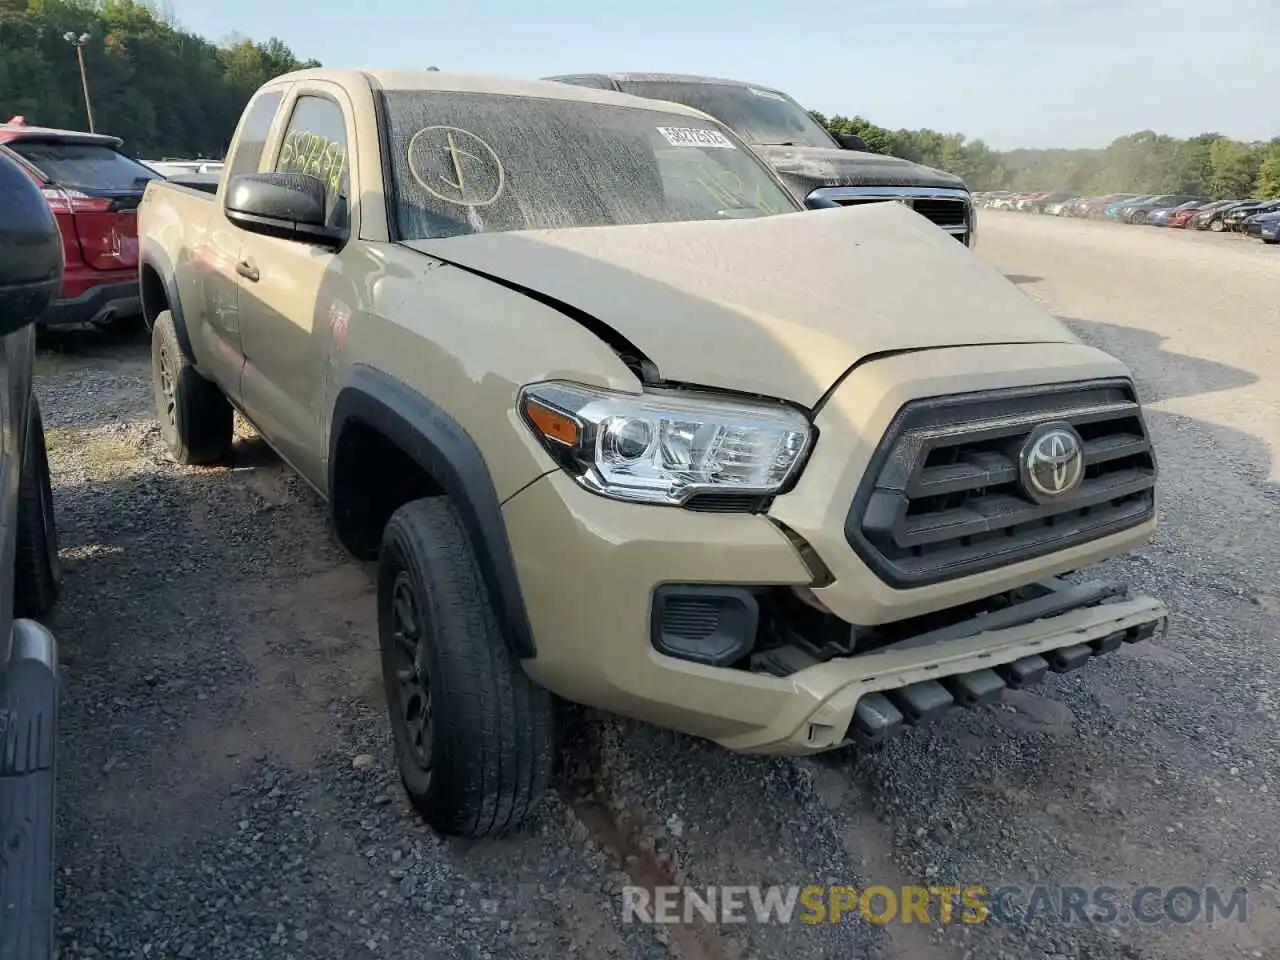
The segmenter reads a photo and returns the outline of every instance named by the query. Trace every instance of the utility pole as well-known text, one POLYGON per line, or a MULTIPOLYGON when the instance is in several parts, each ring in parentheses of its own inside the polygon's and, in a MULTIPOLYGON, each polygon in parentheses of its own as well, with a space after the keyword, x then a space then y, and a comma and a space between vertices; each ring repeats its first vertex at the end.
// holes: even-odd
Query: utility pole
POLYGON ((88 33, 77 35, 69 31, 62 37, 75 48, 77 57, 90 134, 95 132, 83 55, 83 47, 90 38, 88 33))

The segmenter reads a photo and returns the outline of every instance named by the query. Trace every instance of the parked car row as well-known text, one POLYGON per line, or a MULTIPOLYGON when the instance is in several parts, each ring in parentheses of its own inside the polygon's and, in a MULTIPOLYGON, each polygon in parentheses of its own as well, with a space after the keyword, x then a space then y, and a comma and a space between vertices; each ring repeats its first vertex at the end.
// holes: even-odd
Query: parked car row
POLYGON ((1236 232, 1261 239, 1265 243, 1277 243, 1280 230, 1280 199, 1212 199, 1180 194, 1163 194, 1151 195, 1119 193, 1096 197, 1085 197, 1062 191, 1019 194, 1006 191, 975 192, 974 200, 977 205, 991 209, 1013 210, 1038 214, 1114 220, 1119 222, 1182 229, 1208 230, 1214 232, 1236 232))

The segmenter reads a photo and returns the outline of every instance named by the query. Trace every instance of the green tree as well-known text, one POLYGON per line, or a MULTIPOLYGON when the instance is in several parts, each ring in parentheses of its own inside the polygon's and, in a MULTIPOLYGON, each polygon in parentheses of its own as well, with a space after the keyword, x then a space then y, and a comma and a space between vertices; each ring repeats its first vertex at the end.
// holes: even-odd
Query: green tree
POLYGON ((1280 137, 1274 139, 1261 151, 1262 155, 1259 167, 1255 193, 1261 197, 1280 197, 1280 137))
POLYGON ((1121 137, 1103 149, 1051 149, 994 151, 981 141, 930 130, 889 130, 861 117, 826 116, 812 110, 813 118, 835 132, 857 132, 873 151, 897 156, 960 175, 972 189, 1062 190, 1084 195, 1126 191, 1138 193, 1181 193, 1217 198, 1280 197, 1280 136, 1265 145, 1239 142, 1212 131, 1184 140, 1146 130, 1121 137))
POLYGON ((19 113, 31 123, 82 130, 88 124, 74 49, 62 38, 66 32, 89 35, 83 53, 96 130, 123 138, 129 151, 142 156, 187 155, 222 156, 245 104, 255 88, 278 74, 318 63, 299 61, 284 43, 275 37, 259 44, 242 38, 220 47, 177 26, 168 10, 137 0, 0 0, 0 121, 19 113))

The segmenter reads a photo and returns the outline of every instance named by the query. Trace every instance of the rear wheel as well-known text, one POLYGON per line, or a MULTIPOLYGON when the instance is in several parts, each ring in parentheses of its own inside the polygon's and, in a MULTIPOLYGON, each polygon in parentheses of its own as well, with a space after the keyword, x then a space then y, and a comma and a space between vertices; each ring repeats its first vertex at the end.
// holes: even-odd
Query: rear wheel
POLYGON ((49 462, 42 418, 37 400, 33 395, 31 399, 32 409, 22 461, 18 500, 14 581, 14 611, 17 616, 32 618, 43 616, 53 608, 60 590, 62 572, 60 566, 49 462))
POLYGON ((1225 229, 1225 222, 1220 218, 1216 218, 1211 220, 1208 226, 1208 229, 1213 232, 1223 232, 1225 229))
POLYGON ((173 317, 169 311, 163 311, 156 318, 152 331, 152 363, 153 393, 161 434, 174 459, 183 464, 207 464, 223 459, 230 450, 233 434, 233 410, 217 385, 199 374, 181 350, 173 317))
POLYGON ((427 823, 439 833, 474 838, 497 835, 515 828, 531 814, 548 786, 553 766, 554 716, 552 696, 529 679, 502 635, 465 530, 447 497, 414 500, 398 509, 387 524, 382 541, 377 582, 378 620, 384 683, 398 766, 407 793, 427 823))

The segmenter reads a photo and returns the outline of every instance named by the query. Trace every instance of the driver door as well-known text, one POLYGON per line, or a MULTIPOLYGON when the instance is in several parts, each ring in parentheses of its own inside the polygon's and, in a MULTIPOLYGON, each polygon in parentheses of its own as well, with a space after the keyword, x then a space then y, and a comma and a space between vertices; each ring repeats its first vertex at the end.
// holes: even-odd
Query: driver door
MULTIPOLYGON (((340 337, 356 297, 344 274, 342 253, 305 243, 244 232, 236 270, 239 276, 239 308, 244 356, 243 390, 246 412, 276 450, 317 489, 325 488, 327 453, 325 444, 329 363, 336 331, 340 337)), ((319 82, 295 85, 276 154, 265 170, 314 174, 326 183, 326 213, 331 226, 346 226, 356 237, 355 208, 351 198, 350 144, 354 143, 350 106, 340 88, 319 82)))

